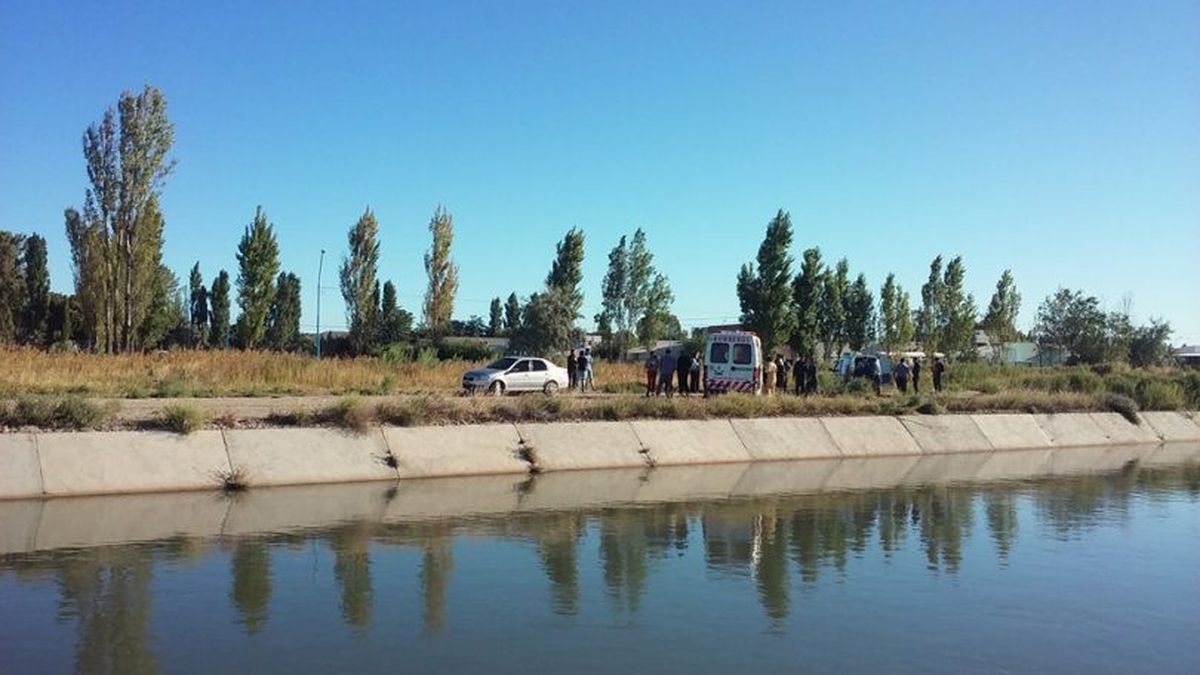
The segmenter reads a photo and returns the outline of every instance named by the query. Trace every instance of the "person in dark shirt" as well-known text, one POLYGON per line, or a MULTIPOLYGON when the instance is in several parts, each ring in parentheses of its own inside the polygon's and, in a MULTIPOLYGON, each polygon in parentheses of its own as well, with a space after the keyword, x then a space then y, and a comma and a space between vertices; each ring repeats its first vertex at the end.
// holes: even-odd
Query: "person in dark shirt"
POLYGON ((906 359, 901 359, 893 372, 895 383, 901 393, 907 393, 910 370, 906 359))
POLYGON ((665 351, 660 361, 659 376, 659 390, 664 393, 669 399, 673 394, 672 385, 672 381, 675 375, 677 363, 677 359, 668 347, 665 351))
POLYGON ((677 374, 678 390, 680 394, 686 397, 689 395, 688 378, 691 368, 693 357, 690 352, 682 352, 677 362, 676 370, 677 374))
POLYGON ((943 379, 946 367, 941 357, 936 357, 932 369, 933 384, 935 392, 941 392, 943 388, 943 379))
POLYGON ((781 355, 776 355, 776 361, 777 367, 776 386, 780 393, 786 393, 789 372, 790 368, 785 358, 781 355))
POLYGON ((800 356, 794 362, 793 369, 794 393, 798 396, 806 392, 806 367, 808 356, 800 356))
POLYGON ((920 358, 914 358, 913 365, 911 371, 911 379, 914 393, 919 393, 920 380, 921 370, 922 370, 920 358))
POLYGON ((805 371, 805 395, 811 394, 814 395, 819 393, 817 366, 815 357, 810 356, 807 360, 805 371))
POLYGON ((576 351, 573 348, 569 353, 567 360, 567 369, 569 381, 569 388, 574 389, 577 384, 578 360, 576 355, 576 351))

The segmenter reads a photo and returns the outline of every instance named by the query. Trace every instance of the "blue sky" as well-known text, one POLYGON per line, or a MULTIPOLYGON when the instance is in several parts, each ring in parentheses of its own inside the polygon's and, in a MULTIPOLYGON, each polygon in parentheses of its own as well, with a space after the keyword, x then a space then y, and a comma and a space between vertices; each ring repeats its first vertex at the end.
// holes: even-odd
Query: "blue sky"
POLYGON ((381 276, 397 281, 404 306, 419 310, 429 216, 442 203, 455 215, 461 284, 455 315, 485 314, 491 296, 537 291, 549 267, 555 242, 573 225, 586 231, 585 316, 594 315, 608 251, 622 234, 642 226, 677 295, 675 311, 688 326, 736 319, 736 269, 754 256, 767 222, 779 207, 792 212, 797 254, 814 244, 830 259, 845 255, 877 290, 889 270, 916 296, 934 254, 964 255, 970 289, 983 307, 1002 269, 1012 268, 1024 300, 1022 328, 1030 326, 1039 300, 1059 285, 1082 288, 1115 309, 1128 297, 1136 319, 1164 316, 1176 327, 1175 341, 1200 342, 1195 296, 1200 252, 1200 2, 1061 2, 538 2, 13 2, 0 6, 0 228, 46 235, 55 289, 72 285, 61 211, 82 202, 86 181, 79 137, 124 90, 152 83, 164 89, 176 130, 177 170, 164 189, 165 261, 183 278, 196 259, 209 279, 222 267, 234 272, 236 240, 260 203, 278 228, 283 267, 299 274, 304 285, 304 328, 313 328, 318 250, 327 248, 323 325, 345 324, 334 271, 345 250, 345 232, 369 204, 381 225, 381 276))

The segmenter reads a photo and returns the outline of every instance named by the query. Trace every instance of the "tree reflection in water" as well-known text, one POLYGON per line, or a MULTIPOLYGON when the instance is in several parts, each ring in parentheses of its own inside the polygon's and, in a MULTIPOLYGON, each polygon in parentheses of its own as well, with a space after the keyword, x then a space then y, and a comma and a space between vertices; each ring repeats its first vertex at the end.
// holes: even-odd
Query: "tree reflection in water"
MULTIPOLYGON (((752 582, 765 615, 774 625, 788 619, 794 584, 815 585, 829 571, 850 582, 850 560, 878 555, 885 560, 916 546, 931 574, 956 574, 964 564, 963 549, 977 527, 987 530, 997 562, 1008 566, 1010 553, 1018 544, 1019 512, 1053 537, 1071 538, 1099 524, 1127 519, 1132 500, 1168 499, 1183 493, 1200 499, 1200 465, 1148 470, 1130 466, 1113 474, 972 486, 916 486, 882 490, 748 500, 677 503, 401 523, 355 522, 318 530, 231 539, 227 546, 208 547, 203 540, 167 540, 151 544, 110 546, 0 558, 0 571, 14 570, 20 579, 52 577, 57 583, 60 621, 76 623, 76 669, 88 673, 144 673, 158 670, 149 635, 152 610, 150 585, 157 566, 186 557, 229 555, 229 599, 247 636, 267 627, 273 589, 272 542, 326 541, 333 552, 332 576, 339 589, 342 621, 358 632, 370 626, 377 600, 372 582, 372 550, 378 547, 408 547, 420 552, 418 577, 426 631, 441 632, 447 623, 446 598, 453 574, 455 537, 466 533, 510 541, 531 551, 548 585, 550 610, 565 616, 580 613, 584 587, 594 579, 580 571, 594 569, 614 611, 636 615, 654 574, 670 574, 669 557, 684 556, 697 546, 710 576, 752 582), (594 561, 581 561, 583 541, 597 541, 594 561)), ((405 598, 387 598, 384 602, 403 605, 405 598)))

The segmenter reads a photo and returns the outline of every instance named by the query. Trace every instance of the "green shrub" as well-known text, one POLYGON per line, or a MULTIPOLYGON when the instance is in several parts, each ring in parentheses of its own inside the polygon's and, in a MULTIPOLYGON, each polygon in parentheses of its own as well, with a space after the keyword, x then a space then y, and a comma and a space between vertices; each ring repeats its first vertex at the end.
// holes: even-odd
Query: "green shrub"
POLYGON ((1138 403, 1129 397, 1121 394, 1110 393, 1105 395, 1102 400, 1105 407, 1110 411, 1119 413, 1127 420, 1136 425, 1141 423, 1138 413, 1138 403))
POLYGON ((1137 404, 1144 410, 1176 410, 1184 408, 1186 399, 1183 390, 1178 384, 1156 380, 1144 380, 1139 385, 1136 395, 1137 404))
POLYGON ((59 398, 32 396, 20 397, 3 416, 5 424, 12 427, 29 426, 45 429, 66 429, 79 430, 95 428, 107 421, 114 411, 112 408, 99 405, 77 395, 69 395, 59 398))
POLYGON ((495 357, 496 353, 482 340, 459 342, 446 342, 437 346, 436 351, 437 358, 443 360, 458 360, 470 362, 482 362, 489 361, 495 357))
POLYGON ((1067 390, 1076 393, 1096 393, 1102 390, 1104 386, 1104 381, 1101 376, 1089 369, 1079 368, 1075 368, 1068 377, 1068 386, 1067 390))
POLYGON ((326 409, 321 416, 322 420, 330 424, 360 433, 366 433, 375 418, 374 411, 355 397, 348 397, 341 400, 336 404, 326 409))
POLYGON ((182 434, 189 434, 202 428, 208 423, 210 416, 208 412, 194 406, 186 404, 173 404, 163 408, 158 414, 158 420, 162 428, 182 434))

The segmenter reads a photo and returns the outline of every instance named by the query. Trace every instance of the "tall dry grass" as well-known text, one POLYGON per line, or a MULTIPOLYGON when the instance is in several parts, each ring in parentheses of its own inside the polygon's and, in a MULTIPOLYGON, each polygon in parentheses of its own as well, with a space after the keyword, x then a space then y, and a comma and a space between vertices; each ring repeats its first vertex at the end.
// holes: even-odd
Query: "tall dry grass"
MULTIPOLYGON (((462 372, 483 364, 461 361, 447 361, 432 363, 387 363, 375 358, 317 360, 310 355, 240 351, 176 351, 150 354, 106 355, 87 353, 54 353, 33 349, 0 349, 0 396, 11 398, 26 394, 83 394, 92 396, 134 398, 293 395, 329 395, 451 392, 460 389, 462 372)), ((597 386, 622 388, 640 381, 643 373, 637 364, 598 364, 596 371, 597 386)))

